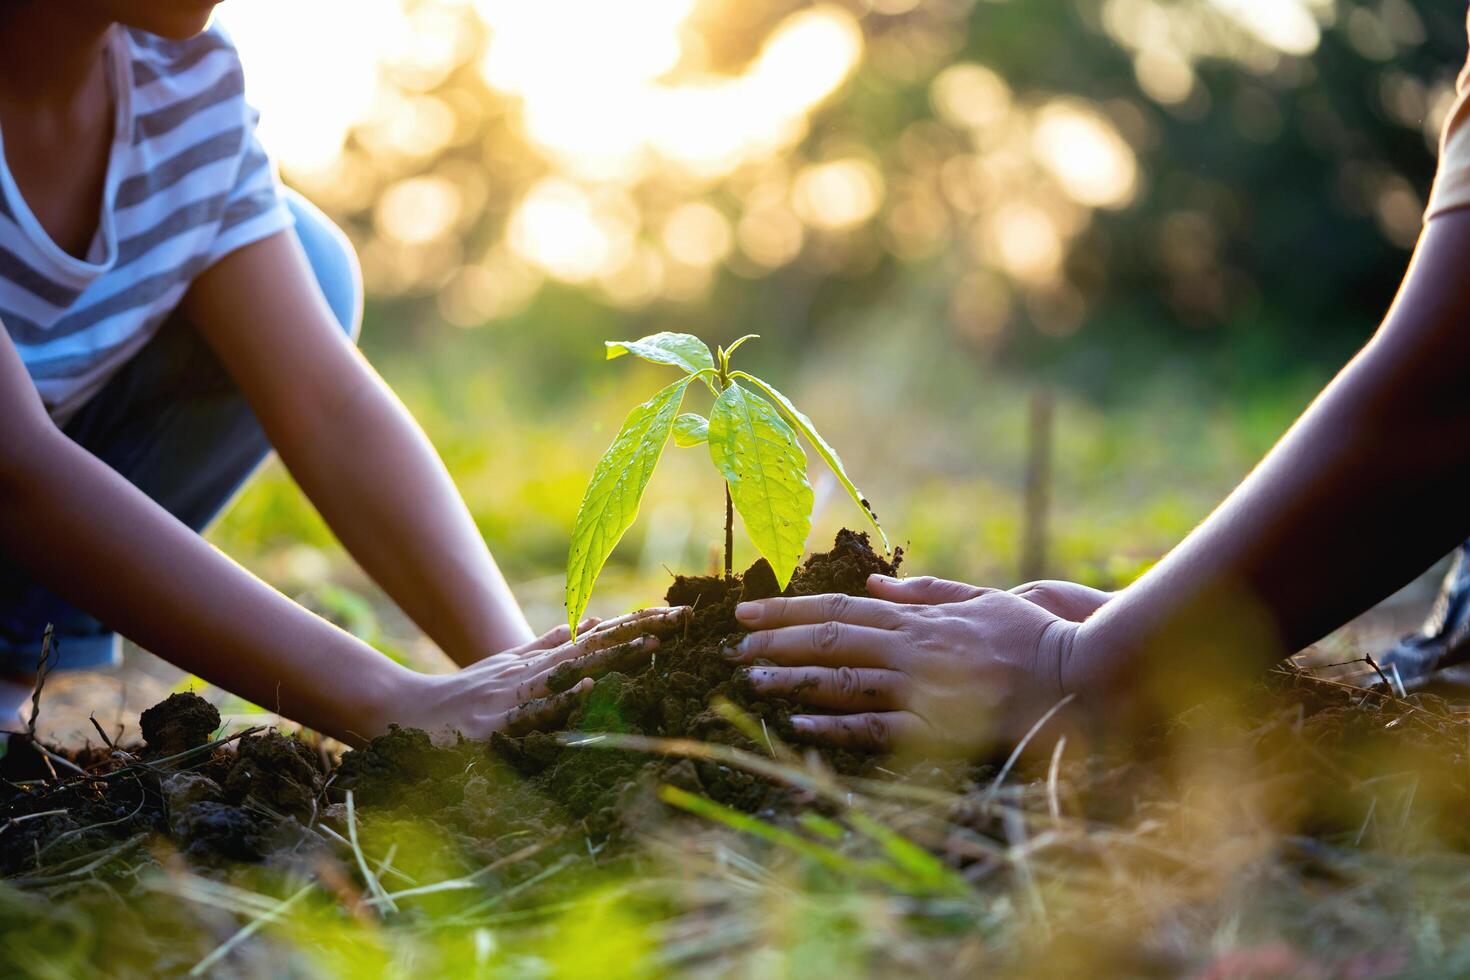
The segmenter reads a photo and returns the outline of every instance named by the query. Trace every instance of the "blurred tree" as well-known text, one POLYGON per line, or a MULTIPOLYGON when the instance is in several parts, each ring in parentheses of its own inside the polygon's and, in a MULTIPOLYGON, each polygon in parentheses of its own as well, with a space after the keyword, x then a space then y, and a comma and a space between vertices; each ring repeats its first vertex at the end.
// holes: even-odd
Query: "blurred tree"
POLYGON ((954 331, 978 356, 1045 368, 1103 395, 1187 349, 1224 380, 1257 379, 1342 359, 1385 310, 1417 231, 1433 170, 1435 141, 1466 49, 1462 0, 848 0, 842 4, 669 0, 616 5, 567 0, 403 0, 401 34, 382 56, 377 101, 352 127, 340 154, 287 163, 287 176, 342 220, 358 243, 379 313, 424 331, 524 317, 538 346, 583 346, 599 311, 686 324, 718 339, 756 328, 777 344, 798 344, 844 309, 919 308, 954 331))

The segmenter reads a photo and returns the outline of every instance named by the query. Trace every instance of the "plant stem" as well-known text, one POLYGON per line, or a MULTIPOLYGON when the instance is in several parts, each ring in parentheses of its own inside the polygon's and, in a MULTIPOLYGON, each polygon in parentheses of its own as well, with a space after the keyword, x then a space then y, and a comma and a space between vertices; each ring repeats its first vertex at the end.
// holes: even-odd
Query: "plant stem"
MULTIPOLYGON (((725 481, 725 536, 724 559, 724 576, 727 581, 733 578, 733 503, 729 483, 725 481)), ((722 392, 728 389, 732 383, 729 373, 729 353, 722 347, 717 347, 717 373, 718 387, 722 392)), ((747 338, 742 338, 737 344, 741 342, 747 338)))
POLYGON ((733 551, 733 503, 728 483, 725 483, 725 537, 724 560, 724 575, 727 580, 733 577, 732 559, 733 551))

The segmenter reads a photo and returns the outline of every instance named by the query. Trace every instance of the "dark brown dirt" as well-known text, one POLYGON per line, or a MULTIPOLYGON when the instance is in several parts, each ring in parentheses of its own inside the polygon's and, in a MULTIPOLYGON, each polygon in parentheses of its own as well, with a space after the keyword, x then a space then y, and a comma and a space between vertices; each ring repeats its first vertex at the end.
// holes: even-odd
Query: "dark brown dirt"
MULTIPOLYGON (((762 817, 783 820, 813 809, 813 800, 788 788, 711 761, 566 745, 557 732, 436 747, 422 731, 396 728, 331 767, 310 743, 274 732, 247 735, 226 746, 207 743, 219 716, 194 695, 175 695, 144 714, 147 749, 90 748, 69 754, 90 776, 50 770, 41 756, 18 745, 0 763, 0 875, 34 875, 81 860, 144 832, 166 837, 195 864, 265 860, 327 846, 331 834, 347 835, 346 798, 350 791, 363 820, 413 820, 432 827, 445 848, 479 867, 505 859, 508 879, 527 870, 517 853, 530 842, 545 843, 536 861, 630 839, 664 809, 654 791, 667 783, 762 817)), ((1274 672, 1238 709, 1233 736, 1209 747, 1219 759, 1278 787, 1273 818, 1300 841, 1350 846, 1385 823, 1377 795, 1362 792, 1384 771, 1411 786, 1429 820, 1414 832, 1470 851, 1470 826, 1461 817, 1470 777, 1463 718, 1428 694, 1404 699, 1334 684, 1286 668, 1274 672)), ((738 601, 777 594, 771 568, 760 561, 737 578, 676 577, 666 601, 694 607, 686 632, 663 643, 649 663, 600 677, 567 724, 569 730, 695 739, 769 754, 768 738, 789 740, 792 704, 754 698, 720 648, 742 633, 732 613, 738 601), (716 707, 731 704, 752 721, 750 739, 716 707)), ((1186 715, 1158 734, 1154 746, 1134 744, 1114 753, 1099 745, 1067 759, 1060 776, 1078 794, 1070 803, 1101 824, 1129 826, 1188 785, 1189 772, 1173 772, 1168 761, 1196 723, 1186 715)), ((784 592, 791 595, 837 592, 861 596, 868 574, 897 571, 871 550, 864 535, 843 531, 830 552, 809 558, 784 592)), ((975 811, 953 814, 955 822, 1000 840, 1006 832, 983 799, 996 767, 956 765, 924 769, 925 778, 974 795, 975 811)), ((824 762, 839 773, 870 774, 877 760, 852 753, 822 752, 824 762)), ((1009 779, 1010 786, 1044 783, 1046 759, 1024 760, 1009 779)), ((600 855, 633 854, 616 846, 600 855)))
MULTIPOLYGON (((439 810, 459 832, 481 837, 488 826, 580 827, 595 838, 617 837, 637 824, 654 802, 651 790, 664 781, 749 812, 775 812, 792 793, 751 775, 710 762, 676 761, 625 752, 564 746, 554 731, 518 737, 493 736, 490 753, 468 742, 449 749, 435 749, 423 732, 395 729, 362 751, 346 753, 332 783, 332 797, 340 801, 349 788, 363 805, 439 810), (469 800, 487 795, 493 785, 496 803, 493 811, 478 810, 469 800)), ((666 593, 667 604, 694 608, 685 633, 663 642, 650 662, 602 676, 566 725, 570 731, 627 733, 724 743, 764 753, 770 748, 750 741, 713 707, 721 701, 731 703, 775 738, 789 738, 791 703, 752 697, 739 672, 720 652, 725 643, 744 632, 733 616, 738 602, 781 594, 770 566, 762 559, 738 577, 677 577, 666 593)), ((811 556, 796 573, 784 594, 805 595, 832 592, 863 595, 868 574, 895 574, 901 553, 891 563, 873 552, 865 535, 843 530, 829 553, 811 556)), ((825 757, 838 771, 857 772, 872 764, 870 758, 834 751, 825 757)))
POLYGON ((163 701, 143 711, 140 717, 140 727, 149 752, 157 757, 167 757, 207 743, 214 732, 220 727, 221 717, 216 707, 203 698, 193 693, 175 693, 163 701))
MULTIPOLYGON (((720 577, 677 577, 665 594, 668 605, 693 607, 690 623, 683 635, 663 642, 648 666, 626 673, 616 672, 600 677, 582 706, 568 719, 569 730, 627 733, 729 744, 766 754, 770 749, 742 735, 714 706, 722 701, 733 705, 774 738, 789 740, 792 735, 789 719, 795 705, 781 700, 753 698, 739 670, 721 653, 721 648, 744 632, 733 615, 737 603, 782 594, 769 564, 762 558, 742 575, 727 580, 720 577)), ((615 835, 625 824, 633 786, 673 780, 726 805, 753 812, 776 809, 791 792, 763 780, 712 762, 679 762, 603 750, 563 747, 554 733, 535 733, 518 739, 497 735, 492 740, 495 750, 542 792, 595 833, 615 835)), ((789 596, 835 593, 865 595, 868 575, 895 574, 903 556, 899 550, 891 563, 873 551, 865 534, 840 531, 830 552, 811 556, 795 574, 784 593, 789 596)), ((858 772, 870 765, 872 759, 836 750, 824 755, 837 771, 858 772)))
MULTIPOLYGON (((750 812, 797 812, 791 791, 721 765, 618 751, 568 748, 551 732, 436 748, 423 731, 395 728, 363 750, 347 752, 330 774, 318 749, 276 731, 246 735, 230 745, 209 745, 221 721, 215 708, 196 694, 176 694, 143 713, 141 723, 147 746, 128 751, 96 746, 70 755, 89 775, 53 774, 41 756, 16 742, 0 764, 0 829, 0 876, 33 873, 147 832, 168 836, 195 863, 263 860, 284 848, 294 853, 324 843, 318 824, 345 834, 347 792, 361 809, 431 821, 464 854, 489 863, 525 845, 528 833, 577 848, 578 829, 596 840, 621 837, 660 806, 651 790, 664 781, 750 812)), ((789 737, 790 703, 754 699, 720 648, 742 632, 732 613, 738 601, 778 595, 775 575, 762 560, 738 577, 676 577, 666 601, 695 609, 683 635, 664 641, 651 661, 602 676, 568 722, 569 730, 701 739, 766 753, 770 747, 749 740, 714 708, 721 700, 734 705, 774 738, 789 737)), ((865 535, 842 531, 831 552, 809 558, 784 592, 789 596, 839 592, 861 596, 869 573, 894 574, 901 554, 891 563, 872 552, 865 535)), ((873 760, 835 751, 824 756, 840 772, 863 772, 873 760)))
MULTIPOLYGON (((285 846, 298 851, 309 837, 305 826, 323 805, 324 776, 318 754, 300 740, 272 731, 238 739, 234 745, 210 745, 208 736, 219 724, 218 712, 195 694, 176 694, 144 713, 142 728, 153 737, 146 747, 91 747, 64 755, 88 773, 85 777, 61 766, 53 777, 20 779, 8 773, 0 794, 0 875, 24 875, 61 867, 142 833, 169 836, 195 863, 208 864, 222 859, 259 861, 285 846)), ((29 751, 21 751, 26 769, 35 768, 29 751)))

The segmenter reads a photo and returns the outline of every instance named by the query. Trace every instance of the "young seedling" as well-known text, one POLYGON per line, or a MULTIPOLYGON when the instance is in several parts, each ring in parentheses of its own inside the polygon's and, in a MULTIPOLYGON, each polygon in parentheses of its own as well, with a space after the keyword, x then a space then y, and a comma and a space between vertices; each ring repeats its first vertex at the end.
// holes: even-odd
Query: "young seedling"
POLYGON ((683 376, 629 413, 616 437, 597 464, 577 515, 569 552, 566 597, 569 623, 574 633, 605 561, 637 515, 641 498, 671 433, 679 447, 707 444, 712 462, 725 481, 725 576, 732 575, 733 513, 739 511, 752 542, 770 564, 783 590, 800 561, 810 528, 814 497, 806 476, 807 457, 796 439, 798 432, 812 445, 867 516, 887 552, 889 543, 871 505, 847 474, 841 460, 806 415, 770 384, 745 372, 730 370, 730 356, 743 344, 758 335, 747 335, 712 354, 705 343, 693 335, 663 332, 634 341, 606 342, 608 360, 627 354, 682 370, 683 376), (708 418, 692 413, 678 414, 687 390, 698 379, 716 396, 708 418))

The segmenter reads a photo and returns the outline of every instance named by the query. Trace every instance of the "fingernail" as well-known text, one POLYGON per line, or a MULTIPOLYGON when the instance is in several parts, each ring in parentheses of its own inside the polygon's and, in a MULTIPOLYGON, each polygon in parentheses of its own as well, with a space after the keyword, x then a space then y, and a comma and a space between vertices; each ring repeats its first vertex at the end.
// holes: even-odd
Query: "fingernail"
POLYGON ((895 577, 877 573, 869 575, 869 581, 874 581, 886 584, 896 584, 899 580, 895 577))
POLYGON ((762 668, 748 668, 743 671, 744 680, 753 688, 759 689, 765 686, 771 679, 770 672, 762 668))
POLYGON ((810 734, 814 729, 813 723, 809 718, 802 716, 791 716, 790 721, 793 731, 802 734, 810 734))
POLYGON ((736 618, 742 622, 753 623, 759 620, 760 616, 760 608, 758 603, 753 602, 739 603, 735 610, 736 618))
POLYGON ((742 655, 742 649, 744 645, 744 640, 737 643, 727 642, 721 646, 720 651, 721 655, 728 659, 739 659, 742 655))

